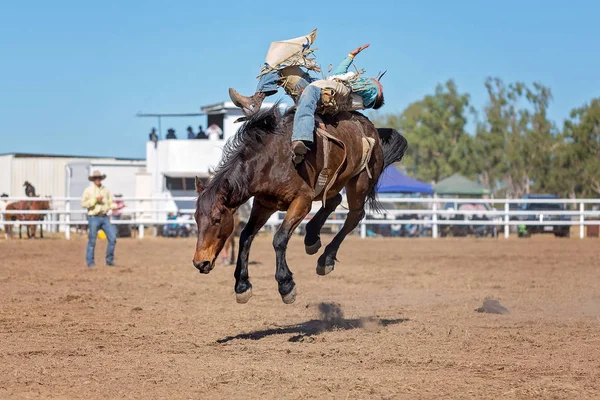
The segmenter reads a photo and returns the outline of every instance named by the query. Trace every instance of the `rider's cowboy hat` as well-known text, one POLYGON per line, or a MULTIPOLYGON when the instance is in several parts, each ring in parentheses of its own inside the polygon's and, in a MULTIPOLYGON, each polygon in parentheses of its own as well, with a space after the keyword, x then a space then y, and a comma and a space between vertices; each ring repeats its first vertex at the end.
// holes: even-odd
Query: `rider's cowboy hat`
POLYGON ((100 171, 96 170, 87 178, 91 181, 92 181, 98 178, 101 180, 103 180, 107 177, 106 176, 105 174, 101 174, 100 171))

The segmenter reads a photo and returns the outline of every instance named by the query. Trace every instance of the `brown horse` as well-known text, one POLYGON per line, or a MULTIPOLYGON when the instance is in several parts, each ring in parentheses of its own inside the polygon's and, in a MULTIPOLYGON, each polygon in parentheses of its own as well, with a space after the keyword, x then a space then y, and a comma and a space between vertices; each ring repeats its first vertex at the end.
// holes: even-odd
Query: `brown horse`
MULTIPOLYGON (((280 295, 286 305, 295 301, 296 287, 286 260, 286 248, 292 233, 310 211, 312 202, 322 199, 322 194, 315 193, 316 180, 324 166, 323 138, 317 137, 303 163, 294 167, 290 144, 294 113, 293 109, 282 116, 276 106, 252 116, 224 147, 224 154, 214 177, 204 188, 198 179, 195 187, 199 193, 195 217, 198 228, 198 237, 193 264, 201 273, 209 273, 214 267, 215 260, 234 227, 233 215, 238 207, 254 195, 250 217, 240 237, 238 258, 234 274, 236 299, 240 303, 248 302, 253 292, 248 273, 248 260, 251 243, 257 233, 276 210, 288 212, 274 236, 273 244, 276 255, 276 278, 280 295)), ((305 249, 308 254, 315 254, 321 246, 320 231, 328 217, 342 201, 341 190, 345 187, 349 211, 344 225, 318 259, 317 274, 326 275, 334 269, 337 252, 346 235, 355 229, 365 214, 364 208, 367 200, 376 208, 376 185, 380 175, 385 167, 402 159, 408 143, 397 131, 389 129, 377 130, 365 115, 354 113, 339 113, 334 117, 323 117, 326 130, 345 144, 347 155, 344 162, 344 149, 339 145, 331 143, 329 153, 329 167, 334 171, 340 167, 337 178, 326 195, 327 201, 306 226, 305 249), (374 148, 366 169, 361 167, 363 148, 363 135, 374 139, 374 148)))
MULTIPOLYGON (((33 221, 41 221, 45 218, 45 214, 41 213, 40 214, 26 213, 28 214, 19 213, 19 211, 37 211, 50 210, 50 200, 41 200, 37 201, 19 201, 7 204, 6 212, 12 211, 12 213, 5 214, 5 219, 9 221, 22 221, 26 222, 33 221)), ((37 225, 31 224, 26 224, 26 230, 28 238, 35 238, 37 227, 37 225)), ((13 238, 13 225, 5 225, 6 238, 13 238)), ((43 229, 40 222, 40 237, 43 238, 43 229)), ((22 233, 21 229, 22 225, 19 225, 19 238, 22 238, 22 233)))

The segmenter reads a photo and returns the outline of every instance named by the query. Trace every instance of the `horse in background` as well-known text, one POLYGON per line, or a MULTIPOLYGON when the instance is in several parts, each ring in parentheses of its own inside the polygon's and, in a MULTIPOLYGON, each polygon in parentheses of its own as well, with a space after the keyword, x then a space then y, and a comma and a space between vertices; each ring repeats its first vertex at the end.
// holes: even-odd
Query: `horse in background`
MULTIPOLYGON (((43 227, 41 222, 45 219, 46 214, 42 213, 37 214, 29 213, 19 213, 19 211, 42 211, 51 209, 50 200, 40 200, 38 201, 19 201, 7 204, 6 209, 5 220, 10 221, 20 221, 27 222, 40 221, 40 237, 43 238, 43 227)), ((37 224, 25 224, 28 239, 29 238, 35 238, 37 228, 37 224)), ((13 238, 13 229, 14 225, 5 224, 5 234, 7 239, 13 238)), ((22 224, 19 224, 19 238, 22 238, 22 224)))

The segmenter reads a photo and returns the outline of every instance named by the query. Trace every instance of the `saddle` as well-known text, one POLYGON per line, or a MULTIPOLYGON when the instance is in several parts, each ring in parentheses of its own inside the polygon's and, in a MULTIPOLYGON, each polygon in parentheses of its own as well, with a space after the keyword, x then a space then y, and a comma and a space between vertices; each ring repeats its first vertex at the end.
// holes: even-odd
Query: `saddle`
MULTIPOLYGON (((324 165, 318 176, 315 187, 315 198, 322 194, 322 202, 324 208, 326 204, 326 197, 328 192, 331 188, 336 180, 347 157, 347 150, 344 142, 327 131, 324 123, 320 116, 315 115, 315 119, 317 127, 316 131, 317 135, 321 137, 323 141, 324 165), (343 156, 342 161, 338 167, 333 173, 329 167, 329 156, 331 143, 332 141, 338 144, 343 150, 343 156)), ((372 178, 372 174, 368 167, 368 163, 371 157, 375 142, 375 139, 367 137, 361 129, 362 139, 362 150, 361 161, 354 171, 354 175, 366 169, 369 178, 372 178)))

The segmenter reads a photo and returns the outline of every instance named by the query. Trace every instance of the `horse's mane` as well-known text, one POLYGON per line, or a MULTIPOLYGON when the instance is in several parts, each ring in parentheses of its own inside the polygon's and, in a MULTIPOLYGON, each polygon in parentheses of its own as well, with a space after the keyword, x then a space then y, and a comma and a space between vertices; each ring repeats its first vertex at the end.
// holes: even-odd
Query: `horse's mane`
POLYGON ((198 211, 208 214, 211 207, 221 194, 226 193, 228 198, 221 200, 234 204, 243 200, 249 196, 249 181, 248 170, 243 165, 249 154, 255 154, 261 152, 264 147, 264 140, 267 135, 280 134, 285 131, 277 129, 282 118, 277 101, 274 106, 260 111, 247 119, 243 126, 239 129, 237 133, 227 141, 223 149, 223 156, 214 172, 214 176, 199 196, 197 202, 198 211))

